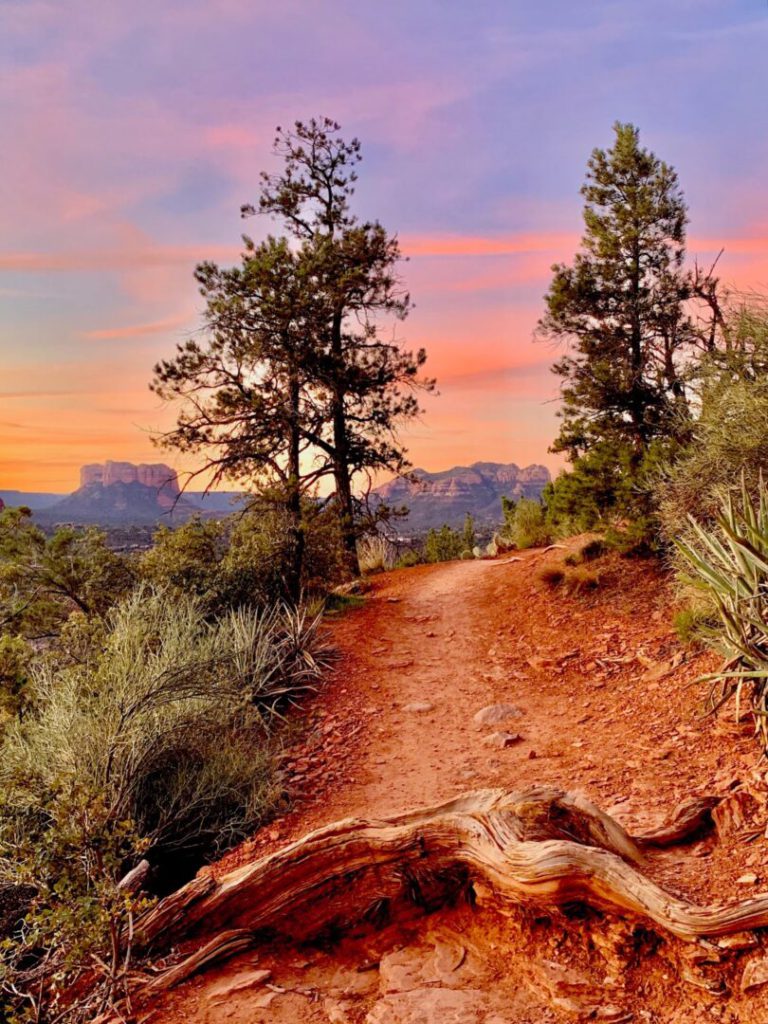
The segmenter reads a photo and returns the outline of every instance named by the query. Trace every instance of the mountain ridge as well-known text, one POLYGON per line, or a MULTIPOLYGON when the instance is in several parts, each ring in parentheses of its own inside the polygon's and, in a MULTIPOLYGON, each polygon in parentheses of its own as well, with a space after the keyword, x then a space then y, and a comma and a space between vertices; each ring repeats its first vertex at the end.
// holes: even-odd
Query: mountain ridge
POLYGON ((467 466, 455 466, 450 469, 432 472, 417 468, 406 475, 396 477, 374 489, 372 493, 380 501, 395 507, 406 506, 409 510, 407 517, 401 522, 404 529, 419 533, 446 523, 455 529, 461 526, 467 513, 471 514, 478 526, 492 526, 501 520, 501 497, 507 497, 516 501, 522 498, 539 499, 544 488, 551 479, 550 471, 540 463, 522 467, 514 463, 479 461, 467 466))
MULTIPOLYGON (((80 525, 144 525, 163 522, 177 524, 196 514, 211 516, 227 514, 235 509, 238 492, 181 492, 175 471, 163 464, 145 465, 109 461, 82 467, 80 487, 69 495, 0 490, 7 505, 30 505, 37 521, 47 524, 69 522, 80 525)), ((372 489, 373 500, 396 507, 408 506, 408 516, 401 521, 403 529, 418 533, 444 524, 460 529, 468 512, 473 516, 478 526, 492 527, 501 521, 501 496, 517 500, 523 497, 537 499, 551 478, 548 468, 536 463, 522 467, 515 463, 477 461, 468 466, 456 465, 448 469, 433 471, 417 468, 405 476, 396 477, 372 489)))

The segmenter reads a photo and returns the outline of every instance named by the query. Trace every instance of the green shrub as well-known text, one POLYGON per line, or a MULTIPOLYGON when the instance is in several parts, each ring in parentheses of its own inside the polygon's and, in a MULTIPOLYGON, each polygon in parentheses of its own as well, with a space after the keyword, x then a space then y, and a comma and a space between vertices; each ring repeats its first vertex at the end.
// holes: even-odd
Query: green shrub
POLYGON ((425 541, 424 552, 425 561, 432 563, 453 560, 459 558, 463 549, 463 536, 445 524, 439 529, 430 529, 425 541))
POLYGON ((512 517, 510 533, 512 540, 517 548, 521 549, 544 546, 551 543, 551 534, 545 520, 545 510, 542 504, 531 499, 523 498, 517 504, 512 517))
MULTIPOLYGON (((462 540, 463 550, 471 552, 476 545, 477 539, 474 521, 473 517, 470 513, 466 513, 462 536, 462 540)), ((464 557, 462 552, 462 557, 464 557)))
POLYGON ((586 567, 578 566, 566 568, 558 566, 548 566, 541 569, 538 574, 539 581, 553 589, 562 587, 567 594, 581 594, 599 587, 601 578, 599 573, 586 567))
POLYGON ((574 461, 570 470, 562 473, 543 490, 542 499, 546 507, 546 522, 554 536, 566 537, 593 530, 606 531, 606 540, 612 548, 623 547, 627 553, 656 550, 659 528, 656 514, 658 499, 655 488, 661 468, 668 463, 672 452, 677 450, 677 442, 671 439, 654 441, 638 460, 637 452, 628 446, 603 440, 586 454, 574 461), (607 534, 612 531, 614 542, 609 542, 607 534))
POLYGON ((679 537, 692 538, 689 517, 694 515, 701 524, 713 524, 721 512, 723 492, 738 491, 738 480, 743 475, 748 491, 753 497, 757 494, 761 470, 768 464, 768 431, 764 428, 768 418, 768 378, 756 380, 713 380, 705 386, 700 417, 692 428, 692 437, 686 449, 657 482, 657 491, 661 528, 665 538, 671 545, 679 537))
POLYGON ((391 541, 380 533, 365 535, 358 542, 358 556, 361 572, 367 574, 386 571, 394 568, 397 561, 397 549, 391 541))
MULTIPOLYGON (((8 725, 0 753, 0 837, 4 853, 0 871, 6 879, 35 883, 40 895, 18 942, 5 949, 4 986, 23 982, 25 964, 45 962, 53 985, 45 997, 56 1003, 57 990, 93 961, 110 965, 114 938, 132 912, 131 900, 116 887, 120 877, 144 855, 154 862, 196 863, 246 835, 268 815, 280 793, 272 769, 269 733, 274 719, 290 703, 315 686, 328 656, 317 617, 280 607, 257 610, 239 608, 211 622, 202 599, 143 586, 108 614, 103 645, 97 655, 60 667, 47 658, 33 665, 34 708, 8 725)), ((116 982, 109 967, 102 980, 107 989, 116 982)))
POLYGON ((586 543, 580 548, 578 553, 579 557, 582 562, 588 562, 593 561, 605 556, 608 552, 609 548, 605 541, 599 538, 594 538, 586 543))
POLYGON ((129 561, 107 548, 105 533, 94 528, 80 530, 68 527, 59 528, 50 538, 31 521, 28 508, 0 510, 0 620, 7 631, 31 638, 49 637, 58 633, 70 614, 78 610, 89 615, 102 614, 134 585, 134 574, 129 561))
POLYGON ((420 553, 413 549, 409 549, 400 554, 395 563, 395 568, 409 568, 423 563, 424 559, 420 553))
POLYGON ((546 585, 552 588, 560 586, 565 581, 565 571, 556 565, 551 567, 545 567, 541 569, 538 575, 539 580, 546 585))
POLYGON ((565 579, 565 588, 569 594, 577 595, 598 589, 601 583, 601 573, 583 566, 578 566, 570 569, 566 574, 565 579))
POLYGON ((362 594, 356 593, 332 593, 320 602, 322 609, 326 615, 340 616, 350 611, 363 607, 366 602, 366 598, 362 594))
POLYGON ((224 521, 204 520, 196 517, 176 528, 160 526, 153 537, 153 546, 140 558, 140 572, 143 579, 155 587, 167 589, 170 594, 196 597, 207 607, 214 608, 222 599, 221 564, 229 544, 224 521))
POLYGON ((18 715, 29 699, 28 686, 30 674, 30 668, 34 652, 31 646, 23 637, 15 635, 0 635, 0 736, 5 719, 18 715))
MULTIPOLYGON (((691 382, 696 391, 697 418, 689 424, 689 437, 685 447, 658 478, 655 489, 662 535, 671 548, 679 537, 689 542, 697 542, 689 522, 691 515, 702 525, 713 526, 721 513, 723 495, 728 491, 738 498, 741 478, 753 500, 758 501, 761 474, 768 463, 768 433, 765 428, 768 416, 768 301, 765 297, 750 295, 746 301, 738 298, 725 306, 722 329, 724 344, 706 353, 694 369, 691 382)), ((679 557, 674 560, 677 570, 684 570, 685 563, 679 557)))
POLYGON ((686 646, 696 647, 712 638, 713 632, 716 628, 716 618, 710 606, 692 604, 678 610, 673 617, 673 625, 679 639, 686 646))
MULTIPOLYGON (((140 578, 156 587, 168 588, 172 593, 198 596, 209 616, 242 606, 266 606, 286 599, 289 589, 287 583, 292 556, 292 535, 285 510, 266 502, 254 502, 245 510, 221 521, 193 519, 177 528, 160 527, 155 535, 153 547, 142 556, 139 566, 140 578)), ((305 548, 303 586, 305 593, 325 593, 345 576, 336 514, 309 502, 304 514, 303 540, 305 548)))

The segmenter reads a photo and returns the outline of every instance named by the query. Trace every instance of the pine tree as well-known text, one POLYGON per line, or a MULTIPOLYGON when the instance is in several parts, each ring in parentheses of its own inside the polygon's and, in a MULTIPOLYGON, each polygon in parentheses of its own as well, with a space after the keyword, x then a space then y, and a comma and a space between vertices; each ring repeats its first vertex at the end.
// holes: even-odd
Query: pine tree
POLYGON ((462 540, 463 550, 472 551, 476 545, 476 534, 473 516, 466 512, 463 530, 462 540))
POLYGON ((156 364, 151 389, 164 400, 182 402, 175 428, 156 439, 162 446, 206 456, 201 472, 209 473, 212 484, 228 478, 247 485, 286 509, 290 535, 289 552, 284 569, 286 597, 297 601, 301 588, 305 543, 302 498, 332 468, 329 459, 310 460, 308 456, 323 431, 324 412, 306 366, 306 338, 316 305, 305 261, 282 239, 269 238, 257 245, 247 237, 240 267, 222 268, 211 262, 199 264, 195 273, 206 302, 206 332, 203 340, 191 339, 177 346, 175 357, 156 364))
POLYGON ((547 338, 568 342, 569 348, 552 369, 562 378, 561 430, 551 450, 567 453, 572 461, 606 444, 628 450, 631 462, 637 465, 653 439, 674 436, 686 398, 680 369, 699 336, 685 306, 694 291, 691 275, 684 270, 687 210, 675 171, 641 146, 637 127, 617 122, 613 148, 593 150, 582 195, 585 199, 582 251, 576 255, 572 266, 556 265, 539 330, 547 338))
POLYGON ((151 387, 163 399, 182 402, 176 427, 158 440, 160 444, 205 455, 204 470, 218 479, 236 479, 272 495, 289 514, 292 556, 286 570, 286 591, 294 599, 300 590, 305 541, 305 496, 326 474, 334 479, 333 506, 337 513, 346 566, 351 573, 359 572, 356 542, 360 517, 353 490, 354 479, 384 470, 399 473, 408 468, 404 449, 397 436, 397 426, 418 414, 417 389, 433 390, 434 384, 420 375, 427 354, 404 350, 394 336, 383 337, 386 318, 404 319, 411 305, 398 277, 399 244, 378 222, 359 222, 350 208, 361 144, 338 137, 339 125, 326 119, 279 130, 274 149, 285 163, 281 174, 263 175, 259 203, 241 208, 245 217, 258 212, 281 218, 288 235, 257 244, 246 236, 240 267, 223 268, 206 261, 195 272, 206 302, 206 336, 178 345, 175 357, 158 363, 151 387))
POLYGON ((403 349, 394 337, 384 340, 385 319, 403 320, 412 304, 397 274, 401 255, 398 240, 375 221, 360 222, 351 209, 361 152, 359 140, 344 141, 337 123, 325 117, 276 131, 275 151, 285 162, 281 174, 262 174, 262 192, 258 204, 242 207, 244 217, 259 213, 276 216, 301 247, 302 257, 309 265, 316 312, 308 335, 305 364, 326 404, 326 413, 331 429, 319 445, 332 462, 346 564, 351 572, 358 573, 356 509, 352 483, 357 474, 371 475, 383 470, 399 474, 409 467, 396 433, 397 427, 420 412, 415 390, 434 390, 434 381, 419 376, 427 357, 423 348, 415 353, 403 349))

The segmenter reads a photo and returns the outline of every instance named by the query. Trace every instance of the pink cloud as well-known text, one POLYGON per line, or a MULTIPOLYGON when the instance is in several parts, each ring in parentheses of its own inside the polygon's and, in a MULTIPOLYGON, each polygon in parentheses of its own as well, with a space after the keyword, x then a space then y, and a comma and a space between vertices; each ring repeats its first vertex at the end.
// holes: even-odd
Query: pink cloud
POLYGON ((153 322, 135 325, 85 331, 83 336, 89 340, 120 340, 168 332, 176 330, 188 322, 188 317, 182 316, 153 322))
POLYGON ((200 260, 209 259, 232 263, 237 259, 239 251, 236 247, 207 245, 165 246, 148 244, 144 247, 83 250, 72 250, 64 252, 0 252, 0 270, 12 272, 82 272, 148 269, 159 267, 184 266, 190 268, 200 260))
POLYGON ((569 251, 577 248, 579 244, 579 237, 572 234, 542 234, 526 232, 501 236, 476 236, 454 235, 414 236, 404 235, 400 236, 401 246, 405 255, 426 257, 453 256, 495 256, 512 255, 531 252, 569 251))

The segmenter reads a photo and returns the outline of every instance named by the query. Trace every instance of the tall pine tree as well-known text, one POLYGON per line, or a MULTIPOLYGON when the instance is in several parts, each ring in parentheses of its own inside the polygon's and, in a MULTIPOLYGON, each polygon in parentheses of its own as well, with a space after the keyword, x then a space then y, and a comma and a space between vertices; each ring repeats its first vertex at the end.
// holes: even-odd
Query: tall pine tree
POLYGON ((673 436, 686 398, 680 371, 687 351, 697 342, 697 332, 685 306, 693 293, 691 276, 684 268, 687 210, 675 171, 640 145, 639 132, 633 125, 616 123, 613 148, 593 150, 583 188, 585 229, 581 249, 570 266, 557 264, 546 300, 547 312, 538 325, 541 335, 567 343, 568 349, 552 369, 562 378, 561 430, 551 450, 567 453, 572 462, 607 444, 623 450, 632 465, 638 465, 653 440, 673 436))
POLYGON ((427 356, 423 349, 413 352, 404 349, 386 323, 406 318, 412 303, 397 274, 401 255, 398 240, 375 221, 360 221, 351 208, 361 153, 358 139, 347 141, 338 134, 340 126, 329 118, 294 123, 291 129, 278 128, 274 149, 284 162, 280 174, 262 174, 262 190, 258 205, 244 205, 242 215, 265 214, 278 218, 300 248, 303 262, 308 266, 315 307, 314 323, 308 333, 304 362, 319 394, 324 396, 329 430, 317 445, 331 461, 346 565, 352 573, 360 572, 356 553, 358 508, 353 491, 355 477, 385 471, 400 473, 409 466, 396 429, 420 413, 416 390, 433 391, 435 382, 420 375, 427 356))

